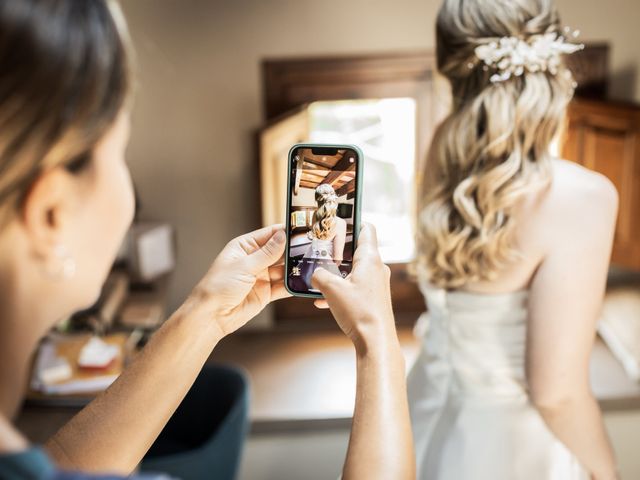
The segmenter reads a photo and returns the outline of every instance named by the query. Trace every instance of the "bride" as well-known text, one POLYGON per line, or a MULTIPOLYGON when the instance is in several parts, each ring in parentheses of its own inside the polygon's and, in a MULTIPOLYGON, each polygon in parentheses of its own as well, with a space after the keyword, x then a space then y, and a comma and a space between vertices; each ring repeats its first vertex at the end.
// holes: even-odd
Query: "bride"
POLYGON ((560 56, 581 48, 569 42, 552 0, 444 0, 437 18, 437 58, 439 71, 450 81, 454 108, 437 129, 420 181, 417 264, 421 286, 428 305, 428 323, 421 353, 409 376, 409 393, 420 480, 613 479, 617 477, 613 453, 597 403, 590 390, 588 368, 597 317, 604 292, 617 210, 617 192, 605 177, 553 156, 550 147, 559 135, 575 85, 560 56))
POLYGON ((341 274, 338 267, 343 261, 347 227, 345 220, 337 216, 338 202, 338 197, 333 187, 328 184, 320 184, 315 191, 315 197, 317 208, 313 215, 313 224, 307 235, 311 242, 303 258, 302 277, 307 287, 312 289, 311 279, 316 269, 321 266, 325 269, 337 275, 341 274))

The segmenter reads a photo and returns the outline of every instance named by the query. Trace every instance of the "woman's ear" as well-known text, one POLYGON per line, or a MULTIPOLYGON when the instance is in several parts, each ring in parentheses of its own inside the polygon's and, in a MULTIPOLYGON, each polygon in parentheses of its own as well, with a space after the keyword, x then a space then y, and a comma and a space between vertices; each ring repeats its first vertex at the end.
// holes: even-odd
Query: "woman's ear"
POLYGON ((32 251, 37 255, 43 258, 48 258, 64 243, 64 239, 69 237, 70 221, 75 191, 75 184, 70 173, 62 167, 56 167, 40 175, 30 187, 26 194, 22 204, 20 218, 32 251))

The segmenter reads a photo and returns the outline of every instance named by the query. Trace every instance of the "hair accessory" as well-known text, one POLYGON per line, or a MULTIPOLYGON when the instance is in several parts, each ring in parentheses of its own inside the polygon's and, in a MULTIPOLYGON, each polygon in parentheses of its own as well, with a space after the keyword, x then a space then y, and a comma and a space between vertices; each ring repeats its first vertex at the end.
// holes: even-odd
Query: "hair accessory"
MULTIPOLYGON (((545 34, 533 36, 527 40, 516 37, 503 37, 496 41, 480 45, 475 48, 475 56, 485 64, 483 68, 491 67, 498 71, 490 77, 492 83, 505 81, 514 76, 521 76, 525 71, 534 72, 547 71, 554 75, 558 72, 562 54, 570 54, 583 49, 584 44, 575 44, 567 42, 564 36, 553 31, 545 34)), ((568 33, 574 38, 578 37, 579 31, 570 32, 566 27, 564 31, 568 33)))

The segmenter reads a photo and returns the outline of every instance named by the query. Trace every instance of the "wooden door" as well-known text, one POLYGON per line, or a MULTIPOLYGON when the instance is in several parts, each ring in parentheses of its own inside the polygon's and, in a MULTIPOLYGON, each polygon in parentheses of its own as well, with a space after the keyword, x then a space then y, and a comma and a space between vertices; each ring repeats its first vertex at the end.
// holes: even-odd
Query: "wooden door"
POLYGON ((568 130, 563 150, 564 157, 608 177, 618 189, 620 201, 611 263, 625 268, 640 269, 640 106, 593 100, 576 99, 570 106, 568 130))
POLYGON ((298 108, 284 114, 265 125, 259 132, 259 160, 262 226, 266 226, 278 223, 284 223, 285 219, 286 202, 288 185, 287 178, 288 152, 292 145, 308 141, 309 131, 309 118, 307 105, 298 108))

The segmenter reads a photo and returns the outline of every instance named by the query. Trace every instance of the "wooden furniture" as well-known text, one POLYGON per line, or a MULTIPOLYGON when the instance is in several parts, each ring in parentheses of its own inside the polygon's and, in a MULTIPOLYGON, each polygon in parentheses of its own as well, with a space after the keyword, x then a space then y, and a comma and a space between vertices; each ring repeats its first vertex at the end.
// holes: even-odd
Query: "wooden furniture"
POLYGON ((576 96, 580 98, 589 98, 602 99, 606 98, 609 80, 609 58, 610 48, 607 42, 592 42, 585 45, 585 49, 579 51, 564 58, 565 63, 572 73, 574 78, 577 83, 576 96))
POLYGON ((431 51, 419 51, 332 57, 270 59, 263 61, 264 108, 266 121, 284 116, 311 102, 325 100, 345 100, 406 97, 417 99, 418 107, 418 157, 420 158, 426 151, 438 112, 448 107, 437 102, 434 96, 435 57, 431 51))
POLYGON ((570 104, 568 115, 568 127, 563 150, 563 156, 592 170, 602 173, 612 181, 619 193, 619 209, 612 255, 612 264, 631 269, 640 269, 640 106, 600 100, 590 100, 577 98, 570 104))

